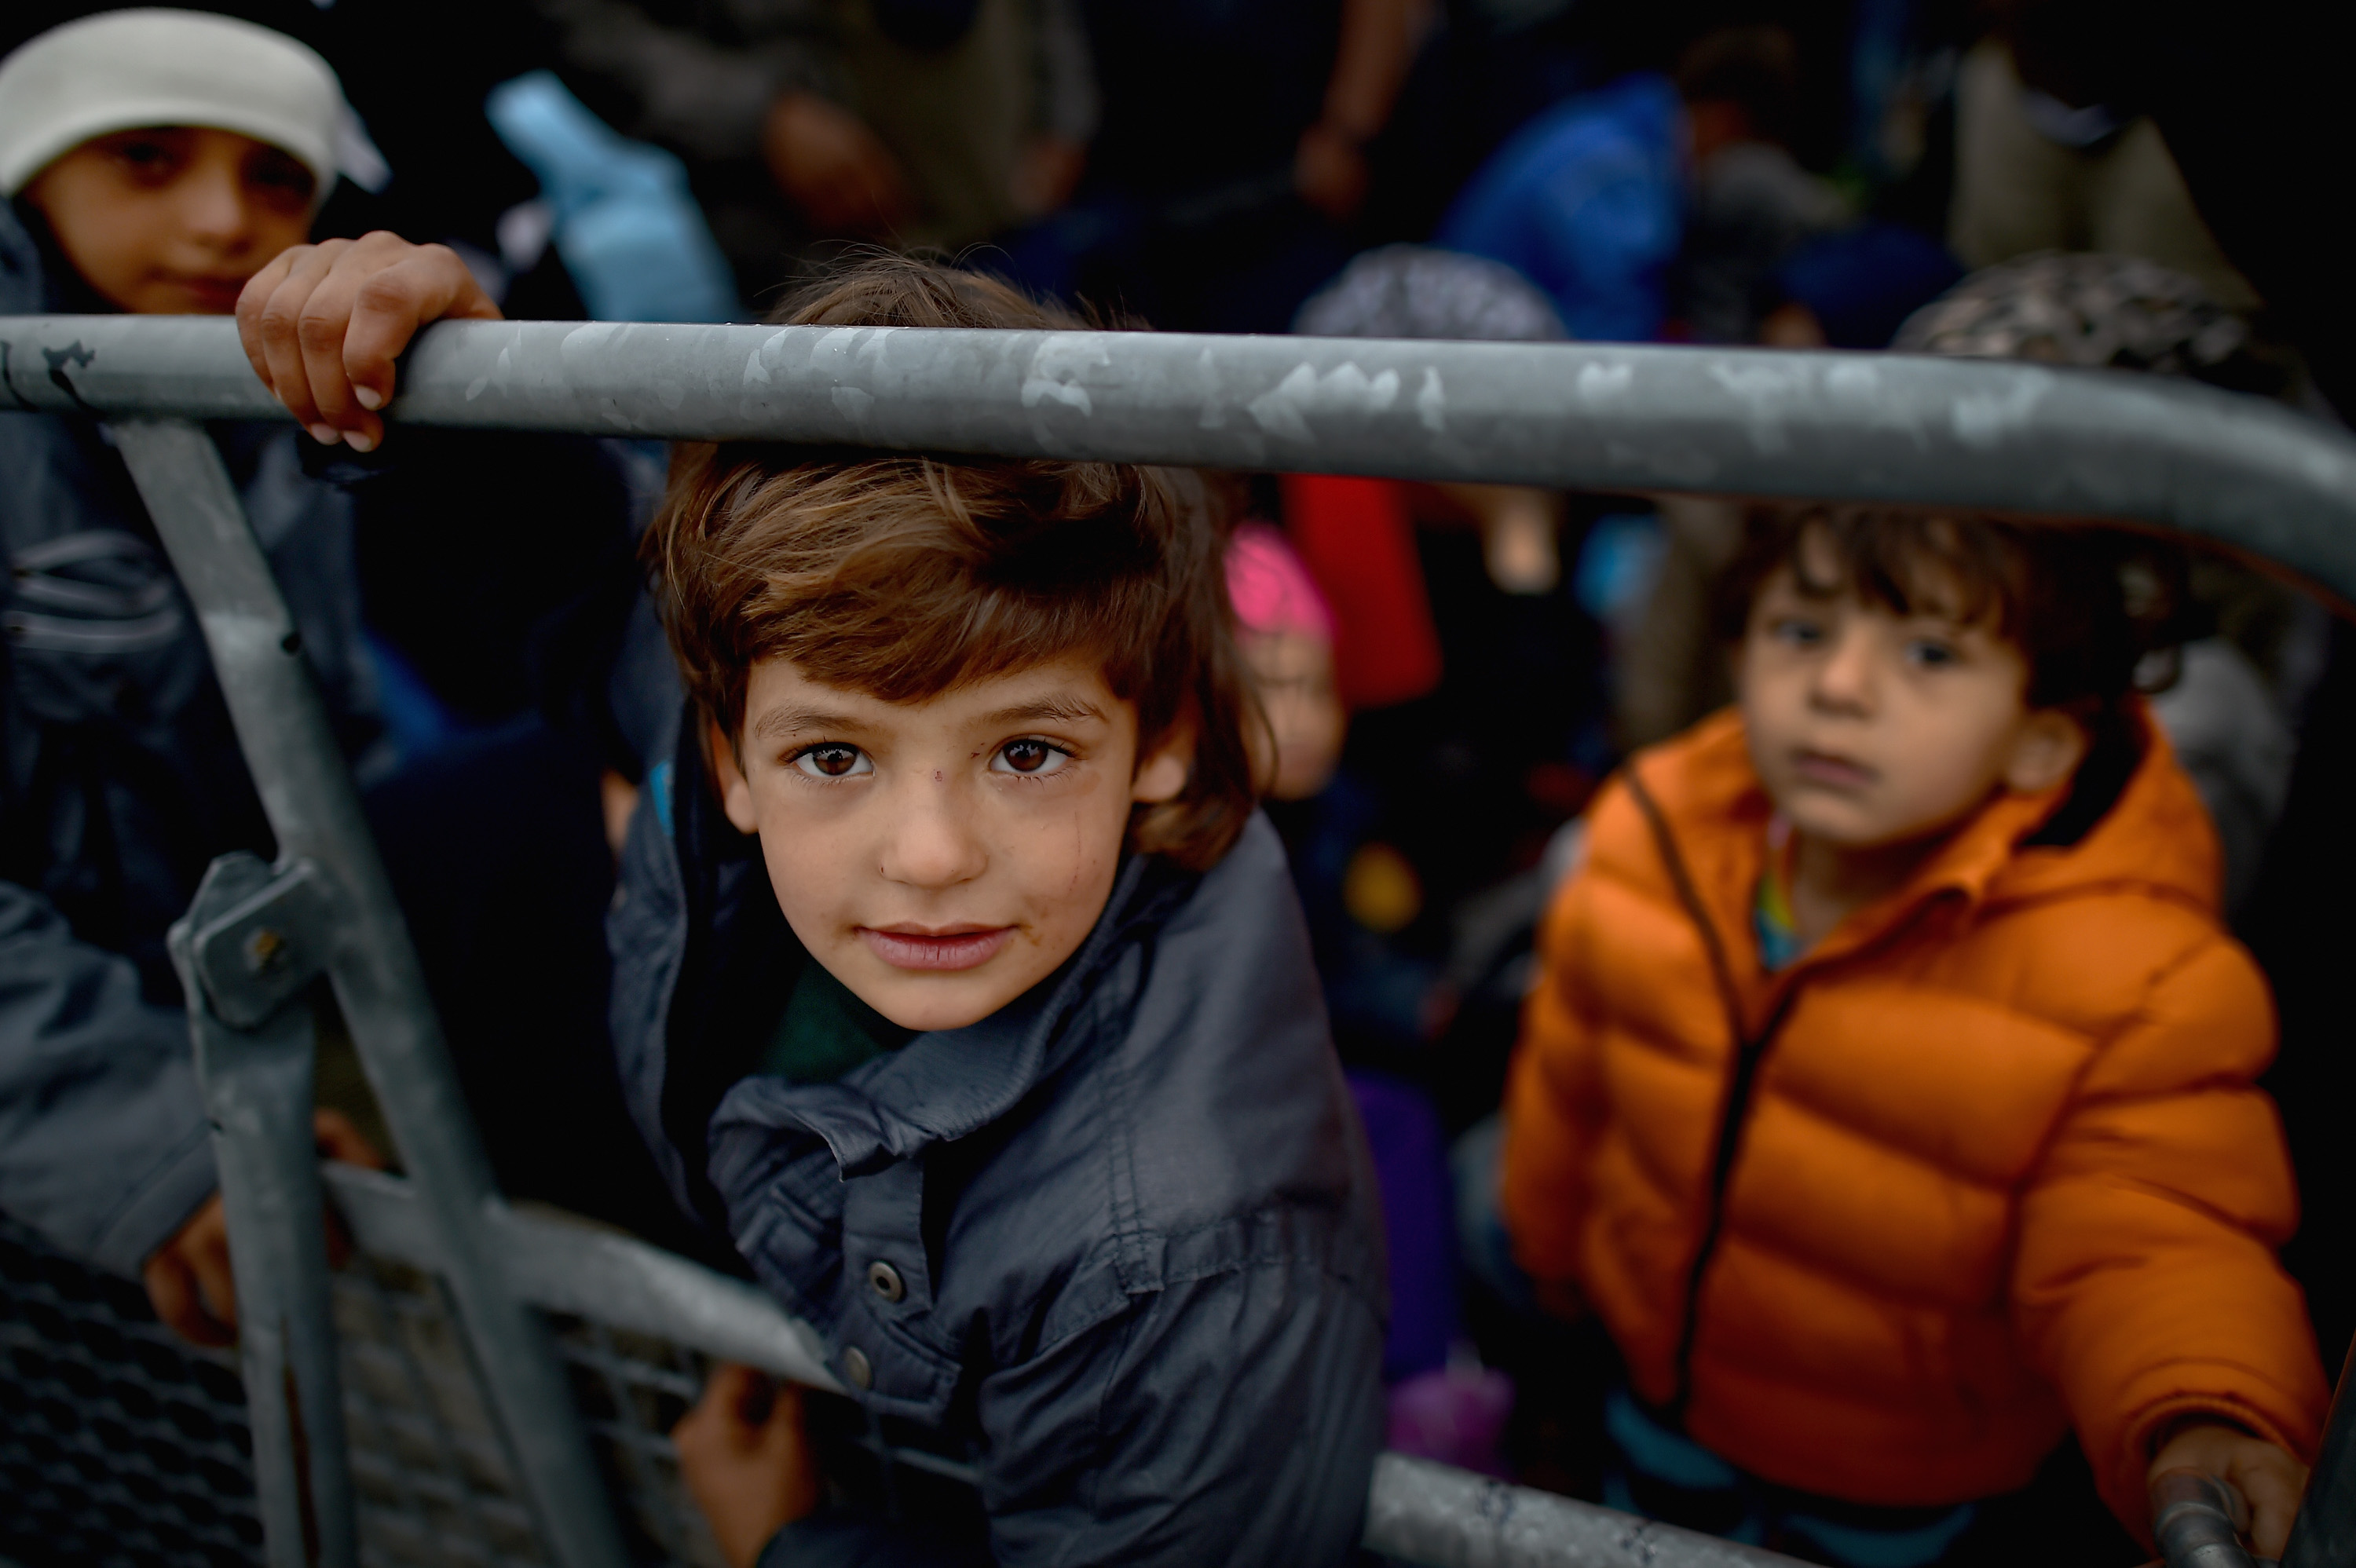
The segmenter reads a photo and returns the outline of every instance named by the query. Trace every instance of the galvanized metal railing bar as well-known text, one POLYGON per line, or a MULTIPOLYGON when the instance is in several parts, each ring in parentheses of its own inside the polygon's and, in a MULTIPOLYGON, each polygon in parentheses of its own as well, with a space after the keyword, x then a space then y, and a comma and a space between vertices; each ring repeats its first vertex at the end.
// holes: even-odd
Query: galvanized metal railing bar
MULTIPOLYGON (((610 1328, 666 1339, 714 1358, 742 1362, 820 1390, 845 1392, 827 1365, 822 1340, 758 1288, 624 1234, 506 1207, 492 1217, 495 1251, 513 1293, 541 1309, 594 1318, 610 1328)), ((337 1207, 364 1252, 434 1273, 444 1267, 443 1248, 413 1186, 405 1179, 338 1164, 323 1168, 337 1207)))
POLYGON ((562 1568, 626 1568, 627 1557, 544 1324, 509 1290, 496 1260, 493 1217, 505 1209, 454 1073, 412 944, 301 650, 299 636, 214 443, 200 425, 180 418, 116 420, 114 438, 197 615, 246 760, 284 861, 314 864, 335 910, 326 964, 371 1088, 443 1243, 444 1275, 476 1350, 477 1366, 547 1543, 562 1568))
MULTIPOLYGON (((573 431, 661 438, 756 438, 954 452, 1517 483, 1580 489, 1697 492, 1926 503, 2137 521, 2202 535, 2276 563, 2356 603, 2356 439, 2264 400, 2161 379, 2023 364, 1873 355, 1592 345, 1515 345, 1172 335, 544 323, 445 323, 427 329, 407 358, 392 417, 427 424, 573 431)), ((0 317, 0 406, 125 415, 284 418, 245 364, 231 323, 215 317, 0 317)))
POLYGON ((1796 1561, 1780 1553, 1644 1520, 1577 1500, 1510 1485, 1437 1463, 1388 1453, 1378 1456, 1369 1505, 1365 1545, 1383 1555, 1434 1568, 1797 1568, 1796 1561))

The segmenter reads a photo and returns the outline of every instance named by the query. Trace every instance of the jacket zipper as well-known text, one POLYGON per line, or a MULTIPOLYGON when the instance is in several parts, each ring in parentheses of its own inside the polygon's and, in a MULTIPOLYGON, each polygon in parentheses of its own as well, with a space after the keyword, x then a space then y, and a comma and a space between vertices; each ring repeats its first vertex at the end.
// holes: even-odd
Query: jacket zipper
MULTIPOLYGON (((1681 1431, 1690 1383, 1701 1289, 1722 1234, 1726 1196, 1763 1060, 1786 1022, 1804 982, 1826 966, 1823 963, 1796 970, 1776 997, 1767 1017, 1755 1033, 1747 1027, 1729 958, 1719 933, 1697 891, 1665 816, 1633 767, 1622 771, 1626 786, 1646 820, 1678 900, 1700 934, 1736 1049, 1735 1064, 1719 1128, 1701 1239, 1688 1274, 1675 1365, 1676 1381, 1665 1413, 1681 1431)), ((1840 955, 1844 960, 1883 948, 1919 923, 1932 905, 1927 901, 1863 944, 1840 955)))
POLYGON ((1645 818, 1677 898, 1699 933, 1735 1046, 1734 1068, 1719 1126, 1700 1241, 1688 1272, 1675 1363, 1675 1382, 1665 1413, 1680 1430, 1690 1389, 1690 1365, 1697 1332, 1699 1296, 1723 1230, 1725 1199, 1763 1058, 1787 1019, 1801 986, 1796 982, 1785 987, 1761 1028, 1754 1032, 1747 1028, 1729 957, 1719 933, 1700 898, 1664 814, 1633 767, 1624 773, 1629 792, 1645 818))
POLYGON ((1785 1019, 1799 988, 1796 985, 1784 991, 1762 1030, 1748 1040, 1738 1035, 1738 1054, 1719 1134, 1702 1236, 1688 1275, 1676 1364, 1676 1380, 1670 1407, 1681 1425, 1690 1385, 1692 1359, 1697 1332, 1699 1299, 1708 1267, 1713 1260, 1723 1229, 1726 1194, 1740 1144, 1762 1061, 1785 1019))

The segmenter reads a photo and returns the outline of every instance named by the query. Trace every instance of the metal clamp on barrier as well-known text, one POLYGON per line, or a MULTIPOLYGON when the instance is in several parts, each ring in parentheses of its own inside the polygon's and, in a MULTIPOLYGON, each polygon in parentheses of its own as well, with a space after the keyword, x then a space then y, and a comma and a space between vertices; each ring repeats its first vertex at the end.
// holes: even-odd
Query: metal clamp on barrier
POLYGON ((189 964, 214 1016, 233 1029, 254 1029, 287 1002, 301 995, 327 967, 326 936, 332 916, 322 875, 313 863, 300 859, 274 874, 255 857, 239 853, 215 861, 181 924, 188 929, 189 964))
POLYGON ((187 1000, 197 1068, 209 1121, 239 1294, 241 1361, 249 1401, 256 1483, 271 1568, 356 1568, 359 1557, 326 1249, 325 1211, 312 1129, 315 1030, 305 993, 323 970, 329 902, 317 868, 299 859, 275 873, 254 855, 240 853, 216 859, 168 943, 187 1000))

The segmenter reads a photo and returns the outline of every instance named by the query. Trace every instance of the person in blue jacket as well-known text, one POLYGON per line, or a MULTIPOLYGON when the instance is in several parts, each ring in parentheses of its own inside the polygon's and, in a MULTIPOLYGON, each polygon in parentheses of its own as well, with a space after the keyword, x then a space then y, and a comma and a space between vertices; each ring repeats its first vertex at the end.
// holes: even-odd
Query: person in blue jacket
MULTIPOLYGON (((164 941, 214 854, 269 848, 269 836, 192 613, 105 429, 95 420, 15 412, 0 415, 0 1207, 72 1255, 146 1282, 160 1316, 192 1339, 224 1341, 234 1319, 225 1232, 178 987, 164 941)), ((0 313, 227 313, 248 276, 304 235, 337 168, 333 145, 341 94, 326 62, 284 35, 224 17, 153 11, 102 15, 46 33, 0 65, 0 313)), ((350 496, 306 477, 294 429, 240 424, 216 436, 294 615, 331 715, 355 751, 374 730, 374 683, 361 646, 350 496)), ((338 1153, 367 1157, 349 1124, 329 1120, 338 1153)))
POLYGON ((1514 135, 1473 176, 1442 219, 1435 244, 1511 265, 1548 295, 1575 340, 1642 342, 1668 337, 1730 343, 1754 341, 1775 267, 1804 242, 1849 225, 1852 216, 1838 191, 1798 165, 1782 140, 1794 114, 1800 70, 1794 43, 1781 26, 1757 25, 1713 28, 1683 51, 1675 77, 1637 69, 1544 112, 1514 135))
POLYGON ((1549 296, 1572 339, 1645 342, 1658 337, 1666 313, 1669 273, 1683 239, 1687 121, 1676 86, 1658 72, 1635 72, 1547 111, 1509 139, 1472 178, 1443 219, 1435 244, 1511 265, 1549 296))
MULTIPOLYGON (((215 855, 273 848, 195 618, 102 421, 15 409, 0 405, 0 1210, 71 1257, 144 1282, 160 1317, 189 1340, 224 1343, 235 1328, 235 1287, 182 997, 164 941, 215 855)), ((398 461, 284 424, 240 421, 209 427, 283 592, 346 754, 377 783, 367 798, 468 1087, 510 1188, 630 1218, 669 1208, 630 1132, 607 1072, 604 1100, 565 1051, 604 1063, 602 915, 613 867, 598 822, 596 762, 548 725, 509 724, 423 764, 401 744, 382 613, 398 608, 461 686, 498 722, 530 704, 531 622, 610 547, 627 566, 627 495, 592 442, 493 433, 406 443, 398 461), (524 549, 488 530, 517 532, 518 472, 562 526, 531 535, 528 579, 513 569, 524 549), (470 921, 509 923, 497 954, 479 959, 470 921), (501 1018, 477 1005, 484 996, 524 997, 501 1018), (514 930, 518 899, 542 916, 533 930, 514 930), (558 994, 557 972, 578 975, 579 1003, 558 994), (533 1136, 550 1119, 567 1124, 562 1140, 533 1136), (584 1129, 602 1114, 605 1147, 584 1129)), ((96 14, 42 32, 0 65, 0 315, 227 314, 263 264, 305 241, 348 154, 350 123, 336 73, 316 51, 282 32, 208 12, 139 9, 96 14)), ((377 1158, 352 1120, 323 1115, 325 1146, 343 1158, 377 1158)))

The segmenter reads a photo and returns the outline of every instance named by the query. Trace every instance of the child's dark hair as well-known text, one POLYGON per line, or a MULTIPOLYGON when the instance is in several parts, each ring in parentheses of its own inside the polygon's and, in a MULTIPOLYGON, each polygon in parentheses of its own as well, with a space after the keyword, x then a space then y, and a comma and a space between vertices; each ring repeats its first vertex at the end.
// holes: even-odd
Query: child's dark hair
POLYGON ((2114 529, 2031 523, 1987 515, 1851 506, 1767 505, 1751 510, 1741 548, 1719 582, 1717 608, 1720 634, 1730 642, 1741 638, 1759 592, 1778 569, 1789 567, 1804 594, 1848 595, 1902 615, 1929 612, 1966 624, 1984 624, 2022 651, 2029 669, 2024 699, 2031 709, 2062 709, 2094 725, 2115 717, 2136 685, 2138 665, 2179 638, 2185 558, 2161 542, 2114 529))
POLYGON ((1705 34, 1683 53, 1675 76, 1680 94, 1687 102, 1723 101, 1740 106, 1756 137, 1780 143, 1789 140, 1797 115, 1800 90, 1799 48, 1789 29, 1774 24, 1725 27, 1705 34))
MULTIPOLYGON (((1076 654, 1097 661, 1114 695, 1137 706, 1141 759, 1180 731, 1192 731, 1190 779, 1175 800, 1137 810, 1130 842, 1196 869, 1216 862, 1242 831, 1256 797, 1244 726, 1250 699, 1232 633, 1218 527, 1206 487, 1193 473, 1116 464, 820 452, 773 443, 682 444, 676 450, 668 496, 644 542, 664 619, 691 696, 732 740, 741 731, 752 666, 764 658, 786 657, 812 679, 894 701, 920 701, 956 685, 1076 654)), ((790 325, 1066 329, 1082 325, 991 279, 927 262, 882 257, 804 291, 777 313, 790 325)))

